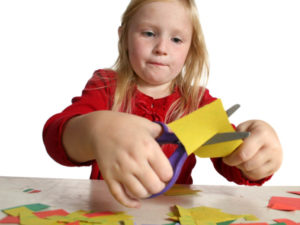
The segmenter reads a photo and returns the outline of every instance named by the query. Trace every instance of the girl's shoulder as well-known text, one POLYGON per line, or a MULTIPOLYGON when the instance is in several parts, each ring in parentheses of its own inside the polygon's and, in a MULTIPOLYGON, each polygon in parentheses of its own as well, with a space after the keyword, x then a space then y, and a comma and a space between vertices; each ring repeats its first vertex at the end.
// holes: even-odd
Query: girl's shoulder
POLYGON ((110 69, 99 69, 94 72, 92 77, 91 77, 86 85, 85 89, 88 90, 86 89, 96 88, 111 87, 115 88, 116 84, 116 73, 114 70, 110 69))
POLYGON ((199 107, 201 107, 212 102, 218 98, 212 96, 207 88, 205 88, 205 89, 200 102, 199 107))

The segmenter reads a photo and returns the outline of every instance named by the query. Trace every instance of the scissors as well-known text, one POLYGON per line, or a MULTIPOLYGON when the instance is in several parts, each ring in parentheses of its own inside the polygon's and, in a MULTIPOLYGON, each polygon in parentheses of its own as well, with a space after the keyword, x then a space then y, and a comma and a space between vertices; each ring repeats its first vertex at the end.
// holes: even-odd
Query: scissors
MULTIPOLYGON (((180 174, 182 167, 188 156, 184 146, 173 132, 170 132, 166 124, 162 122, 155 122, 161 125, 163 129, 162 133, 156 140, 160 145, 167 144, 177 144, 178 146, 174 153, 173 153, 169 159, 171 165, 173 169, 173 177, 162 191, 158 193, 151 195, 149 198, 155 197, 164 193, 168 190, 174 185, 180 174)), ((249 136, 251 132, 228 132, 224 133, 219 133, 215 135, 202 145, 207 145, 230 141, 241 139, 243 139, 249 136)), ((227 116, 230 117, 240 106, 239 104, 235 104, 226 111, 227 116)))

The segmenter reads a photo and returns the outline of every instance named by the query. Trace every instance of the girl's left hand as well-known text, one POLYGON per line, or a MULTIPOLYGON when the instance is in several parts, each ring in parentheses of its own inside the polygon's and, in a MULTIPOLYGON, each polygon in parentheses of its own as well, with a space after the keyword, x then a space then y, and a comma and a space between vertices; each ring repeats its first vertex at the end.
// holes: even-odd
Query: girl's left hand
POLYGON ((235 166, 242 171, 244 176, 250 180, 254 181, 262 179, 271 175, 278 170, 282 162, 282 150, 281 145, 275 131, 270 125, 265 122, 258 120, 251 120, 245 122, 241 124, 237 127, 237 131, 246 131, 251 132, 250 136, 244 140, 243 144, 238 148, 231 154, 223 158, 224 163, 230 166, 235 166))

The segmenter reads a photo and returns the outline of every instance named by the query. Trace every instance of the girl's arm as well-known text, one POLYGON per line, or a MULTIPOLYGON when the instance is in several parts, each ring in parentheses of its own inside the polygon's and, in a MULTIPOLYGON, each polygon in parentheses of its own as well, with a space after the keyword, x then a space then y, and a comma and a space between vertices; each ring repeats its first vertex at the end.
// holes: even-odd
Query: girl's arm
POLYGON ((172 177, 173 173, 172 168, 167 158, 161 150, 159 144, 155 141, 155 137, 159 136, 161 130, 161 126, 144 118, 129 114, 109 111, 96 111, 94 112, 72 118, 66 125, 63 134, 63 144, 68 155, 73 161, 80 163, 96 159, 100 170, 113 196, 122 204, 129 207, 139 207, 139 198, 144 198, 160 191, 165 187, 165 183, 172 177))

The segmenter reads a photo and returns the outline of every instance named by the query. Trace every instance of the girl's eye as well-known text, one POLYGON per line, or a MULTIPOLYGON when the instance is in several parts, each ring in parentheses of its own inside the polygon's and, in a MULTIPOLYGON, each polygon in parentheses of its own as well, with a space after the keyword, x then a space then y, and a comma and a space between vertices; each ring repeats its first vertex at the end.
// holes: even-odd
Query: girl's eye
POLYGON ((143 34, 143 35, 147 37, 152 37, 156 35, 152 32, 150 31, 146 31, 141 33, 143 34))
POLYGON ((176 43, 181 43, 183 41, 179 38, 175 37, 176 38, 172 38, 172 41, 176 43))

